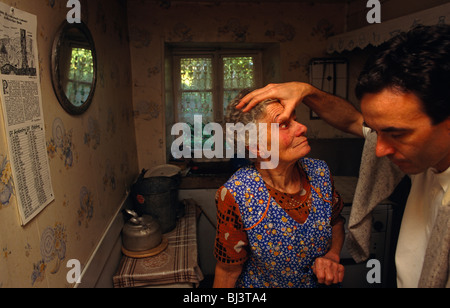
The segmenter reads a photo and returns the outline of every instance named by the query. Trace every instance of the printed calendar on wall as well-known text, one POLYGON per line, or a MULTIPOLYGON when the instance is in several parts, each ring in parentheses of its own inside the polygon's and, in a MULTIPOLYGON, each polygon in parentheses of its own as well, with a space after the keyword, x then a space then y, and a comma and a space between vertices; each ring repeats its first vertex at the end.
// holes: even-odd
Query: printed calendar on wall
POLYGON ((43 114, 40 84, 38 55, 36 37, 37 27, 37 20, 35 16, 0 2, 0 70, 2 111, 8 146, 15 191, 21 223, 23 225, 27 224, 49 204, 54 200, 54 196, 46 148, 44 119, 43 114))

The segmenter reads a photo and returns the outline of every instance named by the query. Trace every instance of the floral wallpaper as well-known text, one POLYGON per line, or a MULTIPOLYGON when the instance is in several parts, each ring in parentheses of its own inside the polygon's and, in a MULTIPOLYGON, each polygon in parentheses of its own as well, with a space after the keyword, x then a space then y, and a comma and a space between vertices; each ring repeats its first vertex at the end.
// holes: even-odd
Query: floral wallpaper
POLYGON ((89 117, 87 131, 84 136, 84 143, 88 146, 93 148, 91 149, 96 149, 100 144, 101 139, 101 135, 100 131, 99 122, 91 117, 89 117))
MULTIPOLYGON (((138 175, 135 131, 133 119, 131 70, 130 62, 117 59, 129 58, 128 25, 123 15, 126 10, 126 1, 93 0, 81 0, 82 10, 82 19, 87 25, 93 36, 98 57, 98 82, 93 102, 86 113, 75 117, 67 114, 60 105, 54 93, 50 77, 50 53, 54 34, 65 20, 67 12, 66 1, 35 0, 31 1, 1 1, 38 16, 38 40, 43 108, 46 130, 46 142, 55 199, 50 205, 26 226, 21 226, 16 201, 16 194, 7 145, 3 137, 0 140, 0 288, 21 287, 29 288, 72 287, 67 281, 67 262, 72 259, 79 260, 83 268, 90 258, 105 230, 121 205, 128 189, 138 175)), ((0 135, 4 136, 3 116, 0 116, 0 135)))
POLYGON ((63 224, 57 223, 55 227, 49 227, 44 230, 40 240, 40 252, 42 259, 38 260, 37 263, 33 264, 33 270, 31 276, 31 285, 34 286, 35 284, 43 281, 47 272, 47 268, 49 274, 56 274, 60 269, 62 264, 66 257, 66 249, 67 233, 63 224))
POLYGON ((63 161, 66 168, 69 169, 74 165, 74 161, 78 161, 78 154, 75 150, 75 146, 72 142, 72 138, 73 130, 66 132, 63 122, 60 118, 56 118, 53 122, 52 131, 52 138, 47 143, 47 148, 48 156, 52 159, 56 157, 56 156, 63 161))
POLYGON ((6 156, 4 156, 0 155, 0 171, 1 175, 0 190, 0 206, 7 206, 9 203, 13 193, 13 186, 11 166, 9 161, 8 161, 6 156))

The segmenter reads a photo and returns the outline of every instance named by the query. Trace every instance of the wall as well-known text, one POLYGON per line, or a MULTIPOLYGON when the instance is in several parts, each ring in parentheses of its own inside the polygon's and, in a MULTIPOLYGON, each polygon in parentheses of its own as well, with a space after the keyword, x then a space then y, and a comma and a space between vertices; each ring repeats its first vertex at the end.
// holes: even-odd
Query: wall
MULTIPOLYGON (((133 100, 139 164, 139 168, 149 168, 166 162, 165 119, 164 95, 166 90, 164 83, 165 44, 182 42, 205 43, 277 43, 280 47, 280 62, 281 82, 292 81, 309 81, 308 72, 309 61, 314 57, 326 56, 326 38, 331 35, 343 32, 345 23, 345 4, 313 4, 309 2, 297 3, 285 2, 281 3, 252 3, 233 1, 225 3, 183 2, 173 1, 171 5, 164 7, 160 6, 161 1, 139 0, 128 0, 128 12, 133 79, 133 100)), ((303 106, 297 113, 299 120, 309 126, 309 136, 316 138, 325 138, 344 137, 343 133, 333 129, 321 121, 310 121, 309 110, 303 106)))
MULTIPOLYGON (((98 57, 98 82, 93 102, 89 110, 81 116, 69 116, 60 106, 53 91, 50 75, 50 50, 55 33, 67 16, 66 1, 40 0, 1 0, 8 4, 38 16, 38 47, 43 107, 46 129, 46 139, 55 199, 44 211, 24 227, 20 227, 15 196, 16 191, 0 204, 0 287, 71 287, 66 280, 68 259, 78 259, 85 266, 106 229, 124 200, 126 190, 138 174, 136 142, 131 103, 131 74, 125 1, 96 0, 82 0, 82 19, 91 30, 96 46, 98 57), (65 143, 63 149, 56 146, 53 137, 53 125, 57 124, 64 129, 65 143), (81 199, 83 190, 88 193, 81 199)), ((8 191, 5 182, 12 183, 8 167, 8 151, 5 139, 4 124, 0 118, 0 163, 2 178, 0 189, 3 198, 8 191)))
MULTIPOLYGON (((425 1, 421 0, 381 0, 381 21, 382 23, 389 20, 415 13, 419 11, 428 9, 443 4, 448 3, 448 0, 429 0, 425 1)), ((369 9, 366 7, 367 1, 353 0, 349 2, 348 10, 347 27, 346 31, 350 31, 367 26, 366 16, 369 9)))

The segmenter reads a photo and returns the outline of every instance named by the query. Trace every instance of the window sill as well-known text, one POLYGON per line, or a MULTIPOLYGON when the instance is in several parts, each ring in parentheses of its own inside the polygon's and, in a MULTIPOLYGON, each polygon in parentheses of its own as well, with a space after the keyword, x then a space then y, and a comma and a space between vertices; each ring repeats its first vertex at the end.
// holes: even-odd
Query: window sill
POLYGON ((206 175, 208 176, 196 177, 186 177, 182 178, 179 189, 181 190, 198 189, 218 189, 225 184, 229 177, 222 175, 212 176, 214 175, 206 175))
POLYGON ((217 189, 221 187, 239 167, 234 160, 229 161, 215 162, 199 162, 191 161, 187 164, 190 169, 186 176, 182 178, 179 189, 217 189))

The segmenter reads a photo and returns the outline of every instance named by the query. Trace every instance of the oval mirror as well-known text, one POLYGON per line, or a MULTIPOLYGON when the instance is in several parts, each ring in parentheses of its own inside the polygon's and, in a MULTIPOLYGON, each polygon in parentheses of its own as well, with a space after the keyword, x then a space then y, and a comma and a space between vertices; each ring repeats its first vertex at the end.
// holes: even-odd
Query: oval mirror
POLYGON ((57 97, 62 107, 69 113, 75 115, 81 114, 87 110, 91 103, 95 91, 97 66, 96 53, 94 43, 90 31, 84 23, 77 23, 71 24, 64 22, 56 35, 53 45, 51 59, 51 69, 53 86, 57 97))

